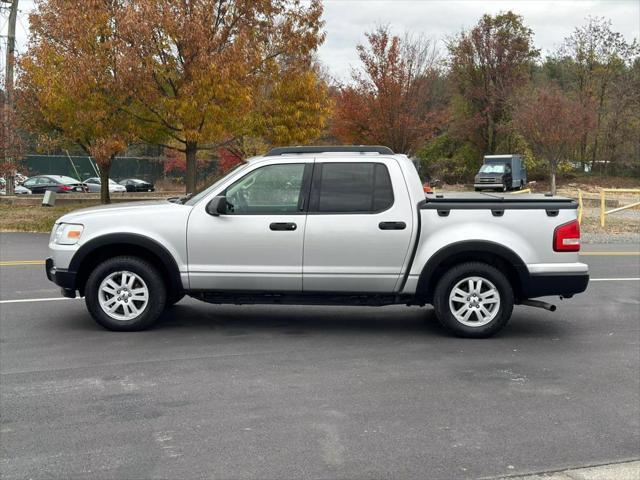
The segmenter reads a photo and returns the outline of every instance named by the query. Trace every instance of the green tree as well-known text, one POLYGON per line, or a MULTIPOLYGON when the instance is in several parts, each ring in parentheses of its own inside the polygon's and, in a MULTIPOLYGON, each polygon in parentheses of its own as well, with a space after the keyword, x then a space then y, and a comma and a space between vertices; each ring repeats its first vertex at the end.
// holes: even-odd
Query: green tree
POLYGON ((477 25, 470 30, 457 35, 448 42, 450 77, 459 98, 453 111, 453 131, 461 138, 472 142, 480 152, 491 154, 495 153, 500 140, 501 127, 509 120, 509 102, 514 92, 529 81, 533 62, 539 56, 539 51, 533 47, 533 31, 523 24, 523 18, 509 11, 495 16, 483 15, 477 25))

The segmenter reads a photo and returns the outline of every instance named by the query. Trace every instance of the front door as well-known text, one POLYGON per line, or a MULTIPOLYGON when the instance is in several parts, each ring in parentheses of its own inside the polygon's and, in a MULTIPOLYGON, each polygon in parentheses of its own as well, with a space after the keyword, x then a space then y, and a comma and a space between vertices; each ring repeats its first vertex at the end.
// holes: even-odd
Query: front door
POLYGON ((228 203, 228 213, 215 216, 208 214, 202 202, 195 206, 189 220, 187 244, 188 248, 189 280, 191 289, 267 292, 300 292, 302 288, 302 261, 305 226, 305 203, 312 166, 312 160, 259 166, 250 171, 223 191, 228 203))
POLYGON ((400 167, 394 159, 379 159, 369 162, 362 159, 346 159, 321 161, 317 158, 314 170, 309 209, 305 234, 303 270, 303 291, 310 292, 390 293, 396 290, 404 262, 408 258, 413 229, 413 209, 400 167))

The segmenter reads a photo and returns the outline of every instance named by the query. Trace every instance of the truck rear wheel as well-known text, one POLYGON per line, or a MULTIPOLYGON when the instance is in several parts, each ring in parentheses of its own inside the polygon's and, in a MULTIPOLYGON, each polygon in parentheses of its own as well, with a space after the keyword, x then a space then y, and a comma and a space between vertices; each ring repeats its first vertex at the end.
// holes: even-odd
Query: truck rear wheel
POLYGON ((513 290, 506 276, 495 267, 481 262, 469 262, 454 266, 443 275, 436 287, 434 294, 434 306, 437 317, 444 327, 457 336, 473 338, 484 338, 495 334, 506 325, 512 314, 514 299, 513 290))
POLYGON ((166 289, 160 273, 152 264, 140 258, 128 256, 122 256, 109 259, 98 265, 90 274, 85 287, 85 302, 88 309, 95 321, 102 326, 110 330, 121 331, 135 331, 147 328, 155 322, 163 311, 167 300, 166 289))

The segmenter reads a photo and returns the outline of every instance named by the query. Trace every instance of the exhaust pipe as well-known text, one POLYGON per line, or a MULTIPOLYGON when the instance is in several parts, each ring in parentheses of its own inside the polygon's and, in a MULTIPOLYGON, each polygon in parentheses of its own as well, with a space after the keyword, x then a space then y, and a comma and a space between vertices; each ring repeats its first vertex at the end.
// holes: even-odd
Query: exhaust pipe
POLYGON ((550 304, 546 302, 535 300, 529 299, 527 299, 523 301, 522 300, 521 304, 533 307, 545 309, 549 311, 553 312, 556 310, 556 306, 552 304, 550 304))

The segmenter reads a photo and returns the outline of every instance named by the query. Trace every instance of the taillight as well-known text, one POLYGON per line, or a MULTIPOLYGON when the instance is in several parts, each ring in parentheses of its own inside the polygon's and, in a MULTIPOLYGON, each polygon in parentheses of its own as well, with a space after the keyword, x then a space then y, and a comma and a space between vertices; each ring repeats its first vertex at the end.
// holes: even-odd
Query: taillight
POLYGON ((59 189, 60 188, 63 191, 68 191, 73 190, 73 187, 72 187, 65 185, 60 185, 59 189))
POLYGON ((573 220, 573 221, 566 223, 555 228, 553 242, 553 249, 557 252, 565 252, 580 251, 580 227, 577 220, 573 220))

